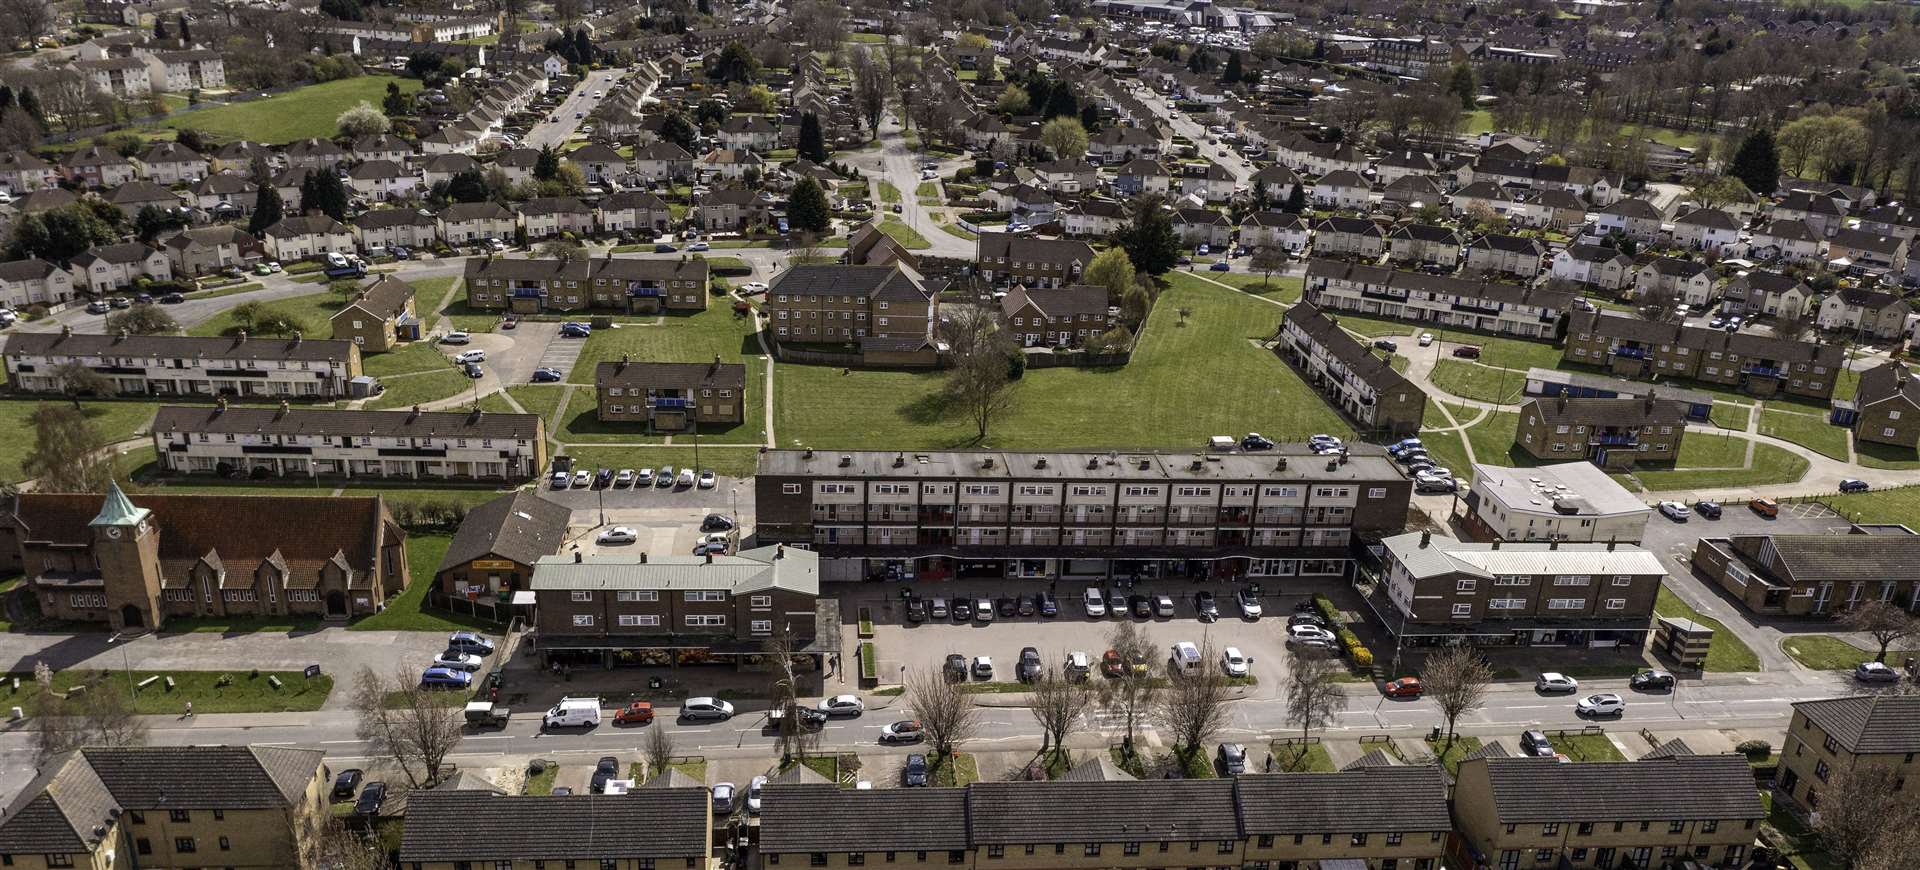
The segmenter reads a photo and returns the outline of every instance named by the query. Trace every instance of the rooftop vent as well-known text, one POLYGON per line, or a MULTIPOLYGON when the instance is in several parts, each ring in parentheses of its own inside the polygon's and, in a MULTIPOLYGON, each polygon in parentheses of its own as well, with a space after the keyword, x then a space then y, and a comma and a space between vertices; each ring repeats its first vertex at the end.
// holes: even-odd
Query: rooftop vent
POLYGON ((849 467, 853 464, 851 455, 842 455, 839 460, 839 467, 849 467))

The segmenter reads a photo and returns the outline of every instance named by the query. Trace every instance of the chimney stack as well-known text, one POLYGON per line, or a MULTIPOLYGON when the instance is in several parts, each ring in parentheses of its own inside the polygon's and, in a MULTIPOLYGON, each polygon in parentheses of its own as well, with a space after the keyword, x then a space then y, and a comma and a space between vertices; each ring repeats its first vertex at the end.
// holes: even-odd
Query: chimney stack
POLYGON ((412 406, 408 418, 408 422, 410 423, 417 419, 422 412, 420 406, 416 404, 412 406))
POLYGON ((775 559, 783 559, 785 550, 784 544, 778 544, 776 547, 775 559))
POLYGON ((579 564, 583 562, 583 553, 575 549, 574 556, 574 563, 579 564))
POLYGON ((1431 534, 1430 530, 1422 530, 1419 548, 1424 549, 1428 547, 1430 543, 1431 534))

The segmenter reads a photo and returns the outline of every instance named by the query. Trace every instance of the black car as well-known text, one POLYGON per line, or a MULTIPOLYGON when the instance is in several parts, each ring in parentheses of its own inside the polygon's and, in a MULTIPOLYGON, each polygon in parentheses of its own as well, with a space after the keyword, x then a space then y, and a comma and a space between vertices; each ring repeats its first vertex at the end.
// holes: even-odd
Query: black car
POLYGON ((1676 678, 1670 673, 1659 670, 1648 670, 1635 673, 1630 679, 1631 688, 1644 691, 1663 690, 1672 690, 1676 684, 1676 678))
POLYGON ((1694 505, 1694 511, 1704 519, 1721 519, 1723 508, 1718 502, 1710 500, 1699 500, 1694 505))
POLYGON ((1029 646, 1022 648, 1016 670, 1016 677, 1023 682, 1030 682, 1036 680, 1040 675, 1042 668, 1040 657, 1037 648, 1029 646))
POLYGON ((593 483, 593 488, 604 488, 609 486, 612 482, 615 473, 610 468, 599 468, 596 474, 593 483))
POLYGON ((1309 625, 1325 628, 1325 620, 1315 613, 1303 612, 1296 612, 1288 618, 1288 627, 1299 625, 1309 625))
POLYGON ((1057 602, 1052 594, 1047 592, 1042 592, 1035 595, 1039 613, 1042 617, 1049 618, 1058 617, 1058 607, 1057 602))
POLYGON ((593 772, 590 784, 590 792, 596 794, 604 793, 607 781, 615 777, 619 766, 618 758, 611 756, 606 756, 599 759, 593 772))
POLYGON ((1017 614, 1022 617, 1031 617, 1037 614, 1038 608, 1035 599, 1027 596, 1020 596, 1017 600, 1017 614))
POLYGON ((910 787, 926 787, 929 783, 929 770, 927 760, 924 754, 915 753, 908 756, 903 771, 903 784, 910 787))
POLYGON ((944 673, 949 681, 966 681, 968 674, 968 663, 966 657, 960 654, 950 654, 945 658, 944 673))
POLYGON ((353 810, 355 815, 364 816, 370 816, 377 815, 383 804, 387 789, 386 784, 382 781, 368 782, 362 790, 353 810))
POLYGON ((923 598, 911 598, 906 601, 906 619, 910 622, 917 623, 926 620, 927 603, 923 598))
POLYGON ((482 377, 484 373, 483 369, 476 363, 469 362, 464 365, 464 373, 470 378, 476 379, 482 377))
POLYGON ((1397 352, 1397 343, 1387 339, 1377 339, 1372 342, 1372 347, 1390 352, 1397 352))
POLYGON ((1017 613, 1019 608, 1015 599, 1010 597, 1002 597, 995 600, 995 607, 997 612, 1000 617, 1014 617, 1017 613))
POLYGON ((704 518, 700 528, 702 532, 725 531, 730 531, 735 528, 735 523, 731 518, 717 514, 709 514, 704 518))
POLYGON ((151 304, 156 300, 153 295, 146 293, 135 294, 134 301, 140 304, 151 304))
POLYGON ((1249 451, 1259 451, 1272 449, 1276 446, 1274 441, 1257 434, 1250 434, 1241 440, 1241 449, 1249 451))
POLYGON ((1218 607, 1212 592, 1203 590, 1195 593, 1195 603, 1196 609, 1201 619, 1209 622, 1217 620, 1219 615, 1218 607))
POLYGON ((352 798, 363 779, 363 771, 358 768, 350 768, 340 772, 335 778, 332 793, 332 800, 339 801, 352 798))
POLYGON ((1857 479, 1845 479, 1839 485, 1839 491, 1843 493, 1850 493, 1865 492, 1869 491, 1870 486, 1867 482, 1857 479))
POLYGON ((956 597, 951 606, 951 613, 955 622, 966 622, 971 620, 973 616, 973 605, 971 599, 967 597, 956 597))
POLYGON ((1134 616, 1141 618, 1149 618, 1153 615, 1151 598, 1142 594, 1133 594, 1128 597, 1129 608, 1134 616))
POLYGON ((158 301, 162 304, 178 304, 186 301, 185 296, 179 293, 168 293, 159 297, 158 301))

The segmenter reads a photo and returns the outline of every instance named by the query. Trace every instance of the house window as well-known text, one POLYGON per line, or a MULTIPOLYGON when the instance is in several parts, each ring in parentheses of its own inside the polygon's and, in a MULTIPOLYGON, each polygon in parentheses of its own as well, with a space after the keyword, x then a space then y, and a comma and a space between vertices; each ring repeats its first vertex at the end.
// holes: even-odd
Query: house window
POLYGON ((631 614, 619 614, 618 619, 618 625, 625 627, 659 626, 661 618, 657 615, 631 614))
POLYGON ((1675 820, 1670 822, 1669 833, 1676 834, 1684 832, 1686 822, 1683 820, 1675 820))
POLYGON ((575 590, 570 593, 571 602, 588 602, 592 601, 593 592, 584 590, 575 590))
POLYGON ((194 853, 197 849, 195 839, 188 837, 175 838, 174 849, 176 853, 194 853))
POLYGON ((575 614, 572 618, 572 625, 576 627, 590 627, 594 625, 594 616, 590 614, 575 614))
POLYGON ((783 484, 782 489, 783 494, 790 495, 797 495, 802 493, 802 484, 788 483, 790 484, 783 484))
POLYGON ((771 608, 773 604, 772 596, 768 595, 754 595, 749 597, 749 607, 756 609, 764 609, 771 608))
POLYGON ((1708 820, 1700 823, 1700 827, 1699 832, 1703 834, 1710 834, 1716 832, 1718 824, 1717 820, 1708 820))
POLYGON ((651 590, 623 590, 616 592, 616 600, 620 602, 653 602, 658 600, 658 592, 651 590))
POLYGON ((770 634, 772 629, 772 620, 754 620, 750 622, 750 631, 755 634, 770 634))
POLYGON ((726 592, 719 590, 697 590, 685 592, 683 600, 687 602, 725 602, 726 592))
POLYGON ((1452 615, 1455 617, 1470 617, 1472 613, 1472 604, 1468 603, 1462 603, 1460 604, 1454 604, 1452 608, 1452 615))
POLYGON ((723 626, 727 623, 725 615, 686 615, 685 620, 686 625, 692 627, 712 627, 723 626))
POLYGON ((169 810, 169 817, 170 821, 180 823, 185 823, 190 821, 190 811, 182 809, 169 810))

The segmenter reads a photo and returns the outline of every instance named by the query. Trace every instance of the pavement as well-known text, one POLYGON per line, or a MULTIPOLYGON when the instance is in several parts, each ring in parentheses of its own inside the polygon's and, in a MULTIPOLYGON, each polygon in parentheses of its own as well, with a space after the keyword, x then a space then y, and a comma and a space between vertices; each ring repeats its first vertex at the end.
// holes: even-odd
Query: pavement
POLYGON ((586 119, 605 97, 593 97, 596 92, 604 94, 625 71, 621 69, 593 70, 579 82, 560 105, 549 112, 548 117, 532 127, 522 139, 522 147, 537 149, 550 145, 557 148, 574 136, 579 127, 586 123, 586 119))
MULTIPOLYGON (((878 129, 881 148, 877 157, 871 152, 856 152, 846 160, 877 180, 886 180, 901 193, 901 213, 895 216, 926 238, 932 247, 918 253, 924 256, 972 259, 977 251, 975 243, 955 236, 940 228, 928 207, 921 205, 915 193, 921 181, 921 165, 929 158, 908 149, 903 128, 896 117, 889 115, 878 129)), ((942 177, 971 162, 956 159, 937 160, 942 177)), ((873 199, 884 214, 891 214, 891 206, 880 201, 877 192, 873 199)))

